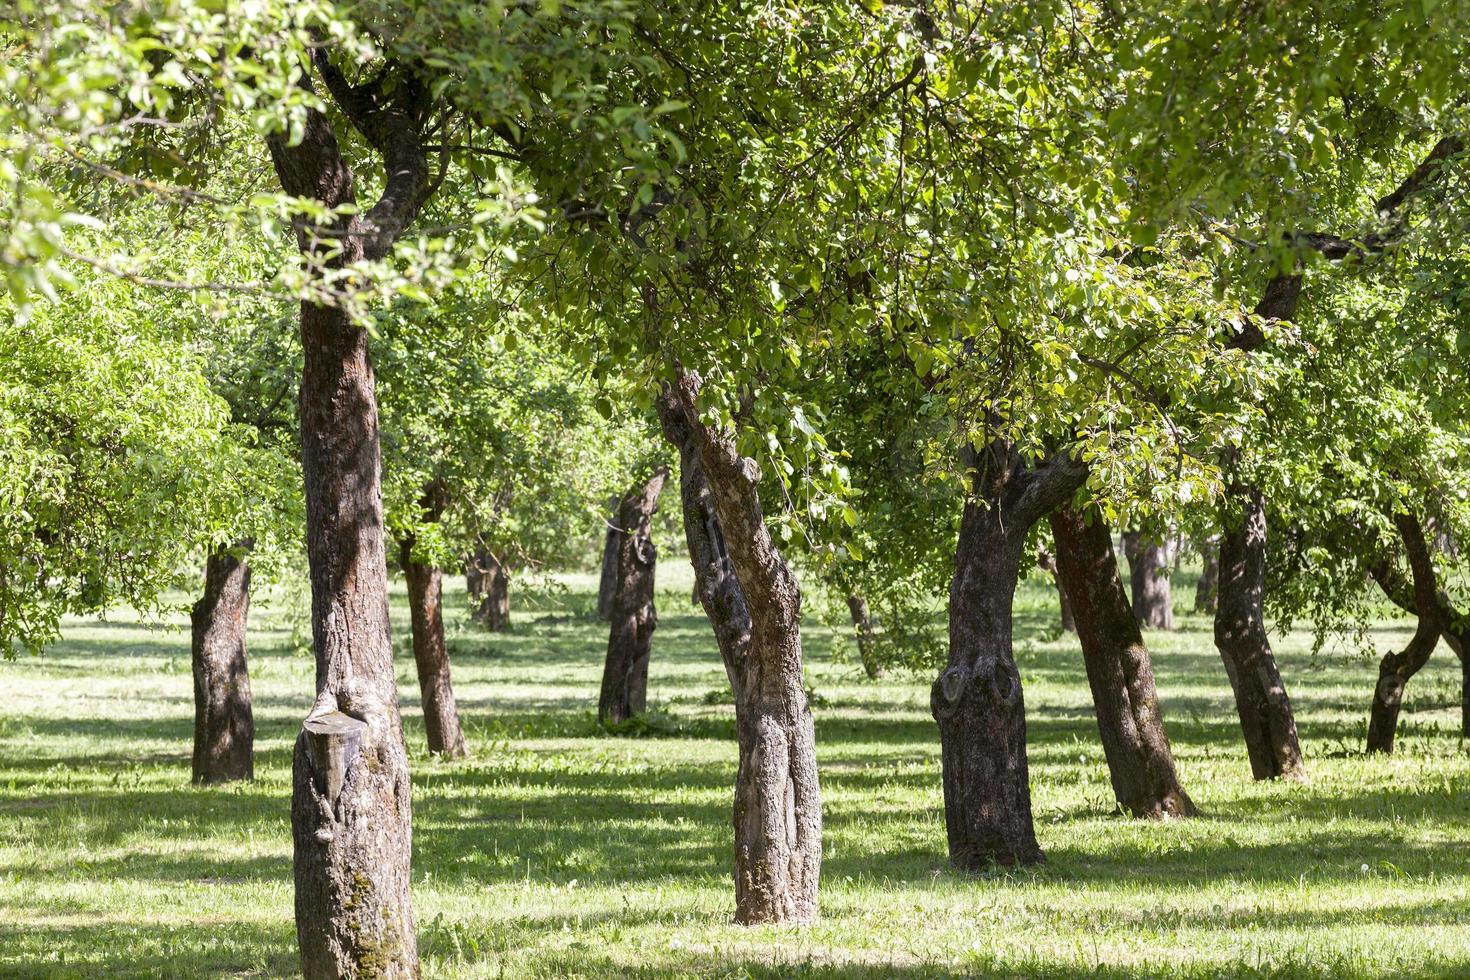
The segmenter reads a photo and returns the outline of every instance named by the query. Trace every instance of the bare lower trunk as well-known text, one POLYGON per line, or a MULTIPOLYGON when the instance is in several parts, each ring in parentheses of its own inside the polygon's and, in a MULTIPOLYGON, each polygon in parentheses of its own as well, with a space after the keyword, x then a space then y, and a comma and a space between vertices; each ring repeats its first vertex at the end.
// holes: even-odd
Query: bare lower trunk
POLYGON ((1038 553, 1038 565, 1051 577, 1058 596, 1059 605, 1060 625, 1063 632, 1076 633, 1077 629, 1074 612, 1058 571, 1055 557, 1044 548, 1038 553))
POLYGON ((1405 548, 1412 577, 1412 602, 1418 618, 1415 633, 1402 651, 1386 653, 1382 660, 1371 706, 1366 748, 1368 752, 1392 753, 1403 694, 1407 683, 1427 662, 1439 640, 1444 623, 1441 617, 1439 584, 1423 529, 1416 518, 1407 514, 1397 514, 1393 519, 1405 548))
POLYGON ((860 593, 850 593, 846 600, 853 625, 860 656, 866 675, 875 681, 883 676, 884 670, 877 657, 876 640, 866 600, 860 593))
POLYGON ((1217 608, 1218 581, 1219 577, 1218 540, 1213 537, 1200 543, 1198 548, 1202 562, 1202 570, 1196 586, 1194 602, 1194 612, 1198 614, 1213 614, 1217 608))
POLYGON ((414 560, 413 552, 414 541, 410 538, 401 541, 401 563, 407 586, 412 632, 412 641, 429 752, 452 758, 464 757, 467 751, 454 697, 442 615, 442 570, 436 566, 414 560))
POLYGON ((652 635, 658 623, 654 601, 656 550, 650 536, 651 520, 669 470, 661 466, 647 482, 629 492, 621 501, 615 521, 618 543, 609 615, 611 625, 598 708, 599 723, 616 725, 645 710, 652 635))
POLYGON ((1306 776, 1291 705, 1267 636, 1263 611, 1267 528, 1264 498, 1258 488, 1233 486, 1229 492, 1220 541, 1218 607, 1215 619, 1215 640, 1231 683, 1254 778, 1258 779, 1281 778, 1304 780, 1306 776))
POLYGON ((1174 626, 1169 570, 1168 547, 1165 542, 1150 540, 1137 531, 1123 534, 1124 551, 1130 567, 1133 614, 1141 626, 1151 629, 1172 630, 1174 626))
MULTIPOLYGON (((378 414, 366 332, 341 309, 304 303, 299 316, 304 357, 299 404, 317 697, 297 739, 293 759, 292 818, 296 923, 304 978, 417 978, 419 966, 410 890, 411 840, 410 778, 401 725, 391 643, 380 471, 378 414)), ((319 236, 303 224, 297 227, 301 251, 338 266, 387 255, 394 230, 414 218, 427 182, 427 165, 417 138, 415 101, 422 93, 409 78, 381 95, 393 102, 385 109, 375 94, 353 102, 350 112, 372 120, 370 139, 383 157, 386 182, 379 202, 365 212, 355 208, 322 231, 334 245, 330 256, 317 255, 319 236)), ((325 114, 307 109, 293 145, 280 133, 267 138, 283 190, 334 208, 355 205, 353 179, 325 114)), ((315 58, 316 69, 336 92, 347 87, 322 51, 315 58)))
POLYGON ((597 612, 600 619, 609 621, 612 615, 613 603, 617 582, 619 553, 621 548, 622 534, 617 524, 618 517, 615 511, 606 530, 599 583, 597 612))
POLYGON ((812 720, 803 688, 799 626, 800 598, 793 575, 774 545, 761 514, 754 463, 740 457, 730 434, 704 424, 696 407, 699 378, 683 371, 658 401, 665 437, 679 450, 685 530, 700 600, 713 626, 735 698, 739 761, 734 801, 736 920, 742 923, 803 923, 815 921, 821 857, 821 809, 812 720))
POLYGON ((1065 506, 1050 516, 1056 546, 1058 571, 1073 602, 1086 670, 1116 800, 1135 817, 1192 816, 1197 810, 1180 784, 1158 701, 1150 657, 1121 580, 1109 528, 1095 512, 1089 524, 1083 514, 1065 506))
POLYGON ((192 776, 194 783, 213 783, 253 779, 253 711, 246 653, 250 568, 245 556, 253 543, 244 540, 231 549, 212 552, 207 559, 204 594, 191 609, 195 721, 192 776))
POLYGON ((467 582, 472 579, 471 595, 479 599, 478 607, 471 617, 482 624, 491 632, 506 631, 510 626, 509 587, 509 573, 501 560, 487 547, 481 546, 472 555, 470 559, 474 572, 467 576, 467 582))
POLYGON ((1028 780, 1025 715, 1020 675, 1013 657, 1013 602, 1024 544, 1031 525, 1073 493, 1085 479, 1085 466, 1062 454, 1033 469, 1027 467, 1012 445, 997 440, 979 451, 965 450, 962 457, 973 496, 965 504, 958 537, 950 596, 948 664, 931 688, 931 710, 940 730, 946 825, 950 860, 958 869, 978 871, 992 864, 1027 864, 1043 860, 1034 831, 1028 780))

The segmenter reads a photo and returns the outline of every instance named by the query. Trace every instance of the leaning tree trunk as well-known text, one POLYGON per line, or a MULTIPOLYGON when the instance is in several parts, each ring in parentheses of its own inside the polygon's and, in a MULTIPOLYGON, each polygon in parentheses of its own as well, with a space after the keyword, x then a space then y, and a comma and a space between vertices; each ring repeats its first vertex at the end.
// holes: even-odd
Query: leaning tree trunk
POLYGON ((212 783, 253 779, 253 712, 246 649, 249 602, 250 567, 245 557, 254 542, 245 539, 230 549, 212 551, 207 558, 204 594, 191 609, 195 722, 192 773, 194 783, 212 783))
POLYGON ((1139 531, 1123 534, 1124 549, 1130 568, 1133 614, 1141 626, 1152 629, 1173 630, 1174 624, 1169 569, 1168 547, 1166 542, 1145 539, 1139 531))
POLYGON ((442 613, 442 570, 435 565, 415 560, 413 555, 414 539, 406 536, 400 543, 400 562, 406 580, 411 622, 413 648, 429 752, 452 758, 464 757, 467 752, 453 690, 442 613))
POLYGON ((1264 619, 1264 599, 1267 526, 1264 499, 1258 487, 1233 488, 1226 503, 1242 507, 1239 512, 1226 511, 1220 540, 1218 605, 1214 624, 1215 640, 1233 690, 1254 778, 1306 779, 1306 775, 1290 701, 1267 636, 1264 619))
POLYGON ((884 669, 877 656, 876 639, 867 603, 864 596, 856 592, 851 592, 846 599, 854 629, 860 656, 865 672, 869 679, 876 680, 883 676, 884 669))
MULTIPOLYGON (((1462 738, 1470 738, 1470 654, 1470 617, 1462 616, 1443 589, 1437 589, 1435 597, 1435 613, 1445 642, 1461 663, 1461 692, 1462 738)), ((1419 616, 1419 600, 1413 585, 1388 561, 1379 561, 1370 568, 1370 574, 1378 583, 1387 597, 1406 612, 1419 616)))
POLYGON ((700 418, 697 401, 700 378, 682 370, 658 401, 665 436, 679 451, 685 529, 701 601, 714 629, 735 697, 739 760, 734 803, 736 920, 741 923, 805 923, 815 921, 821 857, 821 809, 812 718, 803 687, 799 624, 800 598, 795 579, 765 525, 758 494, 759 474, 753 461, 740 457, 731 433, 711 427, 700 418))
POLYGON ((598 593, 598 617, 604 621, 610 621, 612 616, 614 596, 617 587, 619 559, 623 534, 617 524, 618 516, 615 512, 606 530, 598 593))
POLYGON ((480 599, 479 604, 472 616, 474 620, 483 624, 490 632, 500 632, 510 629, 509 584, 509 574, 504 564, 489 548, 482 545, 475 551, 470 560, 474 568, 474 587, 470 593, 480 599))
POLYGON ((1194 612, 1198 614, 1213 614, 1217 608, 1218 581, 1219 577, 1218 540, 1213 537, 1202 542, 1198 547, 1202 562, 1201 574, 1197 582, 1194 601, 1194 612))
POLYGON ((1087 674, 1116 801, 1135 817, 1150 818, 1192 816, 1197 810, 1180 783, 1163 722, 1150 658, 1121 580, 1109 528, 1095 511, 1090 522, 1083 513, 1065 506, 1051 514, 1050 521, 1057 548, 1057 569, 1072 600, 1087 674))
POLYGON ((1418 619, 1415 632, 1403 651, 1386 653, 1382 660, 1371 706, 1366 748, 1369 753, 1392 753, 1403 694, 1407 683, 1427 662, 1438 642, 1444 624, 1441 620, 1437 577, 1422 527, 1413 515, 1402 513, 1394 516, 1393 520, 1405 547, 1412 578, 1412 601, 1418 619))
MULTIPOLYGON (((388 610, 378 419, 368 335, 343 309, 304 302, 299 315, 304 358, 299 404, 317 697, 294 746, 292 811, 296 920, 303 975, 308 979, 419 976, 419 964, 410 891, 411 837, 410 779, 396 688, 388 610)), ((309 108, 291 141, 281 132, 267 138, 283 191, 316 201, 337 213, 330 228, 312 228, 303 217, 297 225, 299 247, 306 259, 339 267, 388 255, 396 232, 412 221, 428 192, 428 167, 417 130, 424 91, 407 76, 388 88, 352 88, 323 50, 317 49, 312 61, 338 104, 383 158, 385 180, 379 201, 369 210, 356 209, 352 175, 325 114, 309 108)))
POLYGON ((960 870, 980 870, 992 864, 1027 864, 1043 860, 1034 830, 1029 790, 1024 706, 1019 672, 1013 657, 1013 603, 1024 545, 1030 526, 1073 493, 1085 481, 1086 466, 1060 453, 1038 468, 1028 469, 1012 445, 997 440, 978 452, 967 448, 962 456, 973 495, 965 504, 958 537, 950 596, 948 664, 931 688, 931 710, 940 729, 946 825, 950 860, 960 870))
POLYGON ((667 467, 660 467, 651 478, 622 497, 616 517, 618 548, 610 609, 611 626, 598 707, 599 724, 617 725, 645 710, 652 635, 658 624, 654 600, 656 549, 651 537, 651 520, 668 473, 667 467))

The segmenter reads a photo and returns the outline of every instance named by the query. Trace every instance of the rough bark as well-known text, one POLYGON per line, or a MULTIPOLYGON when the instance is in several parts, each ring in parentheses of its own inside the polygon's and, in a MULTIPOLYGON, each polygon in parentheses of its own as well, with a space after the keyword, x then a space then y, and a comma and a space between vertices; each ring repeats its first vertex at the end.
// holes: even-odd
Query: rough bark
POLYGON ((482 624, 491 632, 500 632, 510 629, 509 573, 503 562, 486 546, 481 544, 471 556, 468 563, 467 582, 471 595, 478 598, 479 602, 472 616, 473 620, 482 624))
POLYGON ((406 581, 410 612, 413 648, 429 752, 452 758, 464 757, 467 752, 453 690, 442 613, 442 570, 435 565, 415 560, 413 553, 415 541, 410 535, 400 542, 400 562, 406 581))
POLYGON ((876 680, 883 676, 884 668, 877 658, 876 639, 866 599, 860 594, 855 592, 849 594, 846 600, 853 626, 861 660, 866 674, 871 679, 876 680))
POLYGON ((760 511, 756 465, 738 454, 731 434, 702 422, 696 405, 700 379, 682 370, 658 401, 665 437, 679 450, 685 530, 700 600, 712 624, 734 694, 739 752, 733 815, 735 838, 736 921, 748 924, 768 922, 804 923, 816 920, 821 855, 821 809, 812 719, 803 687, 799 625, 800 597, 793 574, 776 548, 760 511))
POLYGON ((194 783, 214 783, 253 779, 253 713, 246 650, 251 571, 246 556, 253 542, 245 540, 228 549, 214 551, 207 557, 204 593, 191 610, 195 719, 192 777, 194 783))
POLYGON ((1194 604, 1194 612, 1198 614, 1213 614, 1217 607, 1219 570, 1218 551, 1218 539, 1212 537, 1200 543, 1198 547, 1202 562, 1202 570, 1196 585, 1194 604))
POLYGON ((1130 567, 1132 611, 1140 626, 1151 629, 1173 630, 1174 623, 1167 542, 1148 539, 1136 530, 1123 535, 1124 552, 1130 567))
POLYGON ((608 524, 605 537, 598 594, 597 616, 604 621, 610 621, 613 609, 613 601, 618 579, 618 568, 622 539, 622 533, 618 525, 618 517, 616 511, 608 524))
POLYGON ((1149 654, 1123 586, 1108 526, 1095 511, 1090 516, 1066 506, 1052 513, 1050 521, 1057 548, 1057 569, 1073 602, 1083 656, 1116 802, 1137 818, 1191 817, 1197 810, 1180 783, 1164 725, 1149 654))
POLYGON ((660 467, 648 480, 622 497, 615 520, 618 546, 609 615, 611 625, 598 708, 599 723, 616 725, 645 710, 652 635, 658 623, 654 599, 656 549, 650 534, 652 517, 668 473, 667 467, 660 467))
POLYGON ((1290 701, 1267 636, 1263 611, 1267 531, 1263 493, 1254 487, 1232 491, 1228 500, 1242 509, 1224 512, 1219 552, 1220 577, 1214 630, 1216 643, 1232 687, 1254 778, 1282 778, 1303 780, 1306 776, 1290 701))
POLYGON ((1020 676, 1013 657, 1013 602, 1028 528, 1079 489, 1086 477, 1085 465, 1060 453, 1036 467, 1028 467, 1011 445, 997 440, 978 452, 966 448, 962 457, 972 490, 963 510, 950 595, 948 664, 931 689, 931 709, 940 729, 946 824, 950 860, 958 869, 979 870, 993 864, 1039 863, 1043 856, 1035 838, 1028 782, 1024 706, 1020 676))
POLYGON ((1077 633, 1077 626, 1071 604, 1059 574, 1055 557, 1043 547, 1038 554, 1038 565, 1051 576, 1058 596, 1059 605, 1060 625, 1063 632, 1077 633))
MULTIPOLYGON (((411 847, 410 783, 395 682, 387 599, 387 574, 381 494, 378 416, 367 333, 339 308, 305 302, 299 315, 304 362, 299 398, 317 697, 294 747, 292 812, 297 930, 305 978, 418 977, 419 965, 409 886, 411 847)), ((340 216, 327 228, 297 225, 298 245, 306 257, 335 266, 386 255, 399 231, 412 220, 429 193, 428 169, 419 136, 426 96, 411 77, 395 75, 393 85, 350 86, 319 48, 313 60, 333 99, 383 159, 385 179, 381 198, 369 209, 340 216)), ((275 168, 284 191, 335 208, 356 203, 352 175, 325 115, 308 109, 295 146, 282 133, 267 137, 275 168)))
POLYGON ((1394 523, 1404 547, 1410 569, 1412 609, 1417 617, 1416 630, 1402 651, 1386 653, 1380 662, 1379 675, 1372 700, 1366 744, 1367 753, 1392 753, 1404 690, 1408 682, 1427 662, 1437 644, 1446 622, 1441 618, 1441 595, 1431 554, 1421 525, 1413 515, 1396 514, 1394 523))

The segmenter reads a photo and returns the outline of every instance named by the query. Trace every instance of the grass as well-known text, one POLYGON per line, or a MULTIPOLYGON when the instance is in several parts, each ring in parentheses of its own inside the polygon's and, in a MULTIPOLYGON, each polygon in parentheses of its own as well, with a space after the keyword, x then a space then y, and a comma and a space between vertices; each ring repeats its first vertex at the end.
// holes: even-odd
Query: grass
MULTIPOLYGON (((1443 648, 1410 687, 1397 753, 1390 759, 1360 754, 1375 664, 1346 653, 1311 655, 1305 635, 1276 637, 1313 781, 1307 786, 1252 783, 1227 686, 1205 619, 1183 615, 1178 633, 1149 635, 1170 732, 1186 787, 1207 814, 1198 820, 1143 824, 1115 815, 1075 641, 1051 633, 1051 597, 1039 582, 1022 587, 1017 655, 1025 682, 1035 816, 1048 863, 1034 870, 965 877, 946 868, 935 727, 928 713, 928 678, 903 676, 869 684, 855 664, 833 662, 833 631, 810 624, 805 633, 823 783, 825 838, 820 924, 806 928, 733 926, 729 810, 735 756, 732 711, 708 626, 689 604, 686 570, 667 562, 650 692, 658 713, 632 737, 600 734, 592 718, 606 629, 590 617, 591 580, 573 576, 569 591, 517 612, 513 633, 482 634, 452 600, 451 657, 473 757, 453 765, 426 757, 411 658, 400 636, 399 680, 415 779, 415 908, 426 977, 922 977, 961 976, 1470 976, 1470 762, 1458 732, 1458 666, 1443 648)), ((187 632, 146 628, 127 616, 69 623, 65 641, 42 657, 0 664, 0 974, 31 977, 289 976, 295 969, 288 807, 289 747, 312 694, 312 663, 293 649, 283 611, 260 602, 251 639, 259 779, 252 784, 203 789, 188 784, 192 710, 187 632)), ((1382 649, 1407 637, 1407 623, 1385 621, 1375 636, 1382 649)), ((395 595, 394 626, 407 629, 401 594, 395 595)))

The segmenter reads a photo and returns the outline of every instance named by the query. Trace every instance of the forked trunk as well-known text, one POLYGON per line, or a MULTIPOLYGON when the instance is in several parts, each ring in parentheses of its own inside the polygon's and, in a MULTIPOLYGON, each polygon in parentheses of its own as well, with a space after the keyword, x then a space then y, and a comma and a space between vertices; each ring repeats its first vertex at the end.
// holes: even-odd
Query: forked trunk
POLYGON ((1086 477, 1086 466, 1061 453, 1030 469, 1011 445, 997 440, 979 451, 967 449, 962 454, 972 495, 965 505, 958 537, 950 596, 948 665, 931 687, 931 710, 940 729, 946 825, 950 860, 958 869, 975 871, 993 864, 1028 864, 1043 860, 1034 831, 1028 780, 1025 715, 1020 675, 1013 657, 1013 604, 1023 549, 1030 526, 1078 489, 1086 477))
POLYGON ((855 592, 849 594, 846 600, 853 626, 862 664, 869 679, 877 680, 883 676, 884 670, 877 657, 876 640, 866 600, 861 594, 855 592))
MULTIPOLYGON (((616 725, 645 710, 652 635, 658 624, 654 600, 656 550, 650 536, 651 520, 669 470, 661 466, 647 482, 629 492, 622 500, 615 518, 618 548, 609 614, 611 625, 598 708, 599 723, 616 725)), ((609 539, 615 531, 609 528, 609 539)))
POLYGON ((776 549, 761 514, 754 463, 740 457, 729 433, 712 428, 700 419, 697 407, 698 377, 682 371, 660 397, 658 407, 666 438, 679 450, 685 530, 700 600, 713 627, 735 698, 739 759, 734 802, 736 919, 739 923, 803 923, 815 921, 821 857, 821 809, 812 720, 803 686, 799 625, 799 593, 789 567, 776 549))
POLYGON ((1057 547, 1058 572, 1072 601, 1101 738, 1116 800, 1135 817, 1150 818, 1193 816, 1197 810, 1180 783, 1165 729, 1149 655, 1122 583, 1109 529, 1094 510, 1090 523, 1084 514, 1066 506, 1052 513, 1050 521, 1057 547))
MULTIPOLYGON (((410 780, 397 697, 389 622, 377 407, 366 332, 341 308, 302 303, 300 330, 304 359, 299 404, 317 697, 294 746, 292 810, 296 923, 305 980, 324 978, 411 978, 420 974, 410 890, 411 838, 410 780)), ((313 63, 342 107, 383 157, 385 182, 380 200, 365 211, 354 208, 323 230, 297 224, 301 252, 336 267, 388 255, 394 232, 411 221, 425 198, 429 173, 416 128, 423 90, 408 76, 387 90, 353 90, 320 48, 313 63), (324 239, 333 245, 330 254, 320 253, 324 239)), ((325 114, 308 108, 292 141, 280 132, 267 139, 283 190, 334 209, 356 204, 353 178, 325 114)))
POLYGON ((1444 625, 1441 615, 1439 585, 1423 529, 1416 518, 1408 514, 1396 514, 1394 523, 1404 544, 1412 579, 1412 603, 1418 619, 1415 632, 1403 651, 1386 653, 1382 660, 1371 706, 1366 748, 1369 753, 1392 753, 1403 694, 1407 683, 1427 662, 1437 644, 1444 625))
POLYGON ((1256 779, 1281 778, 1304 781, 1306 776, 1291 705, 1266 633, 1263 610, 1267 527, 1264 498, 1258 487, 1232 487, 1227 501, 1219 550, 1220 577, 1214 630, 1215 641, 1231 683, 1253 774, 1256 779))
POLYGON ((1133 614, 1142 628, 1172 630, 1174 626, 1169 568, 1168 546, 1165 542, 1152 540, 1135 531, 1123 535, 1124 549, 1130 568, 1133 614))
POLYGON ((406 581, 411 621, 413 648, 429 752, 452 758, 464 757, 467 751, 453 691, 442 613, 442 570, 436 566, 415 560, 413 554, 414 541, 410 536, 400 543, 400 562, 406 581))
POLYGON ((211 552, 207 558, 204 594, 191 609, 195 721, 192 774, 194 783, 213 783, 253 779, 253 712, 246 649, 249 602, 250 567, 245 557, 253 543, 246 539, 230 549, 211 552))
POLYGON ((1198 614, 1212 614, 1216 611, 1219 573, 1218 548, 1218 540, 1213 537, 1200 543, 1199 547, 1202 563, 1201 573, 1196 585, 1194 604, 1194 612, 1198 614))

